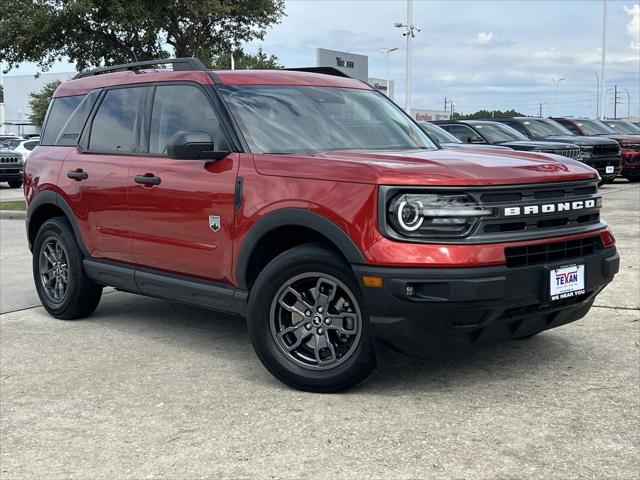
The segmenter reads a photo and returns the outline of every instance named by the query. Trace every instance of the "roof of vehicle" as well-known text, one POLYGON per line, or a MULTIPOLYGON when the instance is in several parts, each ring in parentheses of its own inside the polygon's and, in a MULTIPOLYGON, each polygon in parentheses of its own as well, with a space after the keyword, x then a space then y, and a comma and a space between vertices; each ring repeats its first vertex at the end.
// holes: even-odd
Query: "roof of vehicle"
POLYGON ((174 71, 163 69, 149 69, 151 70, 119 71, 74 79, 62 83, 55 92, 54 97, 61 97, 85 94, 94 89, 120 85, 131 85, 144 83, 161 82, 190 81, 207 85, 213 84, 232 85, 276 85, 333 87, 374 90, 370 85, 355 79, 310 72, 286 70, 236 70, 214 71, 174 71))

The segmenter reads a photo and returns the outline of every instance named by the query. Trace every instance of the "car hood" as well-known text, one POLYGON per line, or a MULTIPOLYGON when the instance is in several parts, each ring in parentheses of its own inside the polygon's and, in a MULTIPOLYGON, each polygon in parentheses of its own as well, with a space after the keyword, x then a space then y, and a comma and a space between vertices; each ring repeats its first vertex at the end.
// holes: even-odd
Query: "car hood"
POLYGON ((634 145, 640 144, 640 135, 634 135, 612 134, 602 135, 602 137, 615 140, 620 144, 623 145, 636 144, 634 145))
POLYGON ((568 149, 575 148, 575 144, 564 143, 551 141, 522 140, 520 141, 514 141, 502 142, 498 145, 510 147, 516 150, 531 150, 540 148, 545 149, 568 149))
POLYGON ((507 146, 497 145, 472 144, 462 143, 439 143, 443 148, 450 149, 476 150, 483 151, 490 150, 509 151, 514 149, 507 146))
POLYGON ((612 145, 617 142, 608 138, 593 136, 564 135, 563 135, 558 136, 553 136, 545 137, 545 140, 551 140, 569 143, 580 146, 608 145, 612 145))
POLYGON ((499 185, 570 181, 597 178, 597 172, 584 164, 565 157, 538 153, 511 151, 472 152, 459 149, 415 150, 399 152, 364 151, 333 151, 301 155, 297 154, 254 154, 255 170, 264 175, 357 183, 393 185, 499 185))

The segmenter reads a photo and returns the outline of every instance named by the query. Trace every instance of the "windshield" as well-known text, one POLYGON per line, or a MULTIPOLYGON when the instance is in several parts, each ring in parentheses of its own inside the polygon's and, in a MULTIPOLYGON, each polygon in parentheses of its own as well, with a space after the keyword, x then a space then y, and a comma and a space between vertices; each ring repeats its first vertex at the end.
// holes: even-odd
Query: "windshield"
POLYGON ((608 121, 604 121, 606 125, 617 133, 627 135, 635 135, 640 134, 640 127, 637 126, 630 122, 620 121, 614 122, 608 121))
POLYGON ((10 139, 2 142, 2 145, 6 148, 10 149, 14 149, 19 145, 22 140, 20 139, 10 139))
POLYGON ((469 124, 475 129, 490 143, 499 143, 513 141, 529 140, 525 136, 512 128, 506 125, 495 122, 479 123, 474 123, 470 122, 469 124))
POLYGON ((558 123, 552 120, 542 119, 539 120, 533 119, 523 121, 523 124, 532 132, 535 137, 543 137, 555 135, 570 135, 574 136, 574 134, 570 131, 558 123))
POLYGON ((616 132, 603 123, 598 121, 590 120, 580 120, 576 121, 576 125, 587 135, 604 135, 615 134, 616 132))
POLYGON ((435 145, 421 129, 394 104, 383 95, 374 91, 343 88, 303 86, 229 86, 218 89, 232 111, 241 131, 253 152, 268 153, 289 153, 334 150, 381 150, 436 149, 435 145))
POLYGON ((452 134, 440 127, 436 125, 430 123, 424 122, 419 122, 420 127, 430 138, 434 139, 440 143, 456 143, 461 144, 464 143, 452 134))

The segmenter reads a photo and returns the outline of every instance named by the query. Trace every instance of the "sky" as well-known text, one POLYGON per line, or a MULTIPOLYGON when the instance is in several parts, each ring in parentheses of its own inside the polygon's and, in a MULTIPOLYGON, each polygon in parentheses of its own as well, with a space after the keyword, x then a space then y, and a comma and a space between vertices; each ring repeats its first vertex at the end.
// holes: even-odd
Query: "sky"
MULTIPOLYGON (((544 115, 554 115, 556 95, 552 78, 565 77, 560 87, 560 115, 596 116, 596 70, 600 75, 602 38, 603 0, 573 0, 568 1, 536 0, 456 1, 414 0, 413 23, 420 29, 413 42, 413 108, 442 109, 445 97, 453 100, 456 111, 468 113, 481 109, 515 109, 525 114, 538 114, 542 102, 544 115)), ((245 49, 254 53, 260 46, 269 54, 275 54, 286 67, 315 66, 317 47, 369 55, 369 77, 385 78, 385 67, 380 48, 399 47, 390 57, 390 77, 395 80, 395 100, 404 107, 406 40, 393 22, 406 22, 406 1, 361 0, 357 1, 325 0, 292 0, 285 3, 286 15, 279 24, 269 29, 264 40, 250 43, 245 49)), ((632 116, 640 116, 640 5, 637 1, 608 0, 608 16, 606 90, 618 84, 619 96, 618 116, 626 116, 629 104, 632 116)), ((37 70, 34 65, 28 64, 8 74, 24 74, 37 70)), ((608 92, 607 115, 613 116, 613 92, 608 92)), ((69 71, 69 65, 55 65, 51 71, 69 71)))

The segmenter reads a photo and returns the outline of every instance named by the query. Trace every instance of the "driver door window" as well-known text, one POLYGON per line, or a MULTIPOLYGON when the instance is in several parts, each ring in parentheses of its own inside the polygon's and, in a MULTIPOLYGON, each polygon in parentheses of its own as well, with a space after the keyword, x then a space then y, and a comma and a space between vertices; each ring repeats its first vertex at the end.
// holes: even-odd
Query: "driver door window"
POLYGON ((478 137, 478 135, 470 128, 466 126, 460 125, 447 125, 447 130, 463 142, 466 143, 470 143, 468 139, 478 137))
POLYGON ((186 85, 168 85, 156 87, 154 96, 149 135, 149 153, 157 155, 166 155, 167 145, 174 134, 179 131, 198 132, 204 132, 210 135, 217 150, 225 150, 226 142, 222 133, 217 116, 207 97, 198 87, 186 85))

